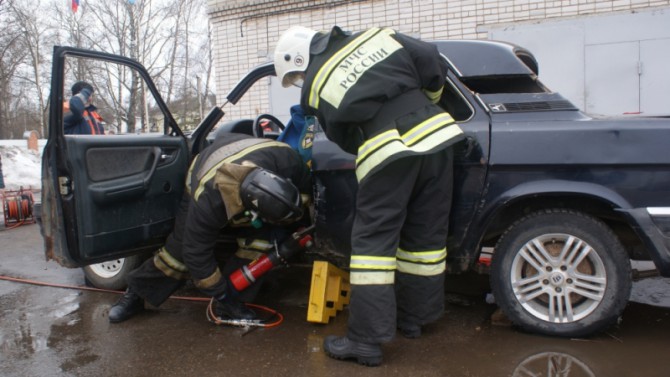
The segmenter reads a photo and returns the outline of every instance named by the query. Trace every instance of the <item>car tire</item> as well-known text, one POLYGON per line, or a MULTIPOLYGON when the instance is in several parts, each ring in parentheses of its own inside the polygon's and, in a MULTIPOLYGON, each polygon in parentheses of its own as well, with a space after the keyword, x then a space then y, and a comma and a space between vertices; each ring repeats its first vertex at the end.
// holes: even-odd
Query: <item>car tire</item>
POLYGON ((610 228, 598 219, 579 212, 556 209, 537 212, 524 217, 509 227, 500 239, 494 250, 491 267, 491 284, 496 302, 512 322, 526 331, 556 336, 573 337, 585 336, 604 329, 618 319, 627 304, 631 292, 632 278, 630 260, 622 245, 610 228))
POLYGON ((97 288, 115 290, 123 290, 127 287, 126 278, 129 273, 141 265, 146 258, 140 255, 137 255, 89 265, 83 268, 87 285, 97 288))

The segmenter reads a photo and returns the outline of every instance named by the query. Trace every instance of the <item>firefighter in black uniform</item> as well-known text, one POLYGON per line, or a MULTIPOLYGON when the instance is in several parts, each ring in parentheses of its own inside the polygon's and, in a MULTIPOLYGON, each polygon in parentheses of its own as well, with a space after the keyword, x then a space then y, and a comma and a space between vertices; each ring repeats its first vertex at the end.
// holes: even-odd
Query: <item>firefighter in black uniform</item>
POLYGON ((276 72, 284 86, 302 85, 301 104, 307 114, 316 115, 329 138, 346 151, 357 155, 356 172, 359 186, 356 213, 352 234, 352 252, 350 266, 351 294, 347 334, 343 337, 329 336, 324 340, 324 350, 329 356, 339 359, 354 359, 364 365, 378 366, 382 360, 381 343, 390 341, 398 328, 405 337, 420 337, 421 326, 440 318, 444 310, 444 276, 446 264, 446 242, 452 190, 453 153, 449 147, 463 138, 463 134, 450 115, 437 105, 446 80, 447 66, 434 46, 386 28, 375 28, 355 34, 345 33, 338 26, 327 32, 318 32, 299 26, 287 30, 278 41, 274 57, 276 72))
POLYGON ((256 314, 242 302, 252 300, 260 283, 238 294, 227 280, 227 276, 236 269, 272 249, 275 241, 280 242, 287 225, 294 224, 303 217, 303 204, 308 203, 311 186, 309 170, 296 151, 287 144, 267 139, 252 138, 245 135, 232 134, 218 138, 197 156, 191 165, 186 181, 186 191, 177 214, 174 228, 161 249, 128 276, 128 290, 110 310, 109 321, 113 323, 123 322, 144 309, 144 300, 157 307, 189 279, 205 294, 216 299, 215 314, 224 319, 254 319, 256 314), (223 226, 235 227, 239 247, 234 257, 221 270, 215 257, 214 248, 223 226))

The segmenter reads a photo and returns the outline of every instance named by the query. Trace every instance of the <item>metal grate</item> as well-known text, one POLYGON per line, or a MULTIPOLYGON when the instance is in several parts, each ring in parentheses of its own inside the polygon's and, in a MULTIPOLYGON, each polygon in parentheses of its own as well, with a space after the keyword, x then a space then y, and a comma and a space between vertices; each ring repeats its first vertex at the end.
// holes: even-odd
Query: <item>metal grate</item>
POLYGON ((568 101, 540 101, 536 102, 523 102, 501 103, 492 103, 488 105, 492 112, 519 112, 542 111, 567 110, 578 110, 568 101))

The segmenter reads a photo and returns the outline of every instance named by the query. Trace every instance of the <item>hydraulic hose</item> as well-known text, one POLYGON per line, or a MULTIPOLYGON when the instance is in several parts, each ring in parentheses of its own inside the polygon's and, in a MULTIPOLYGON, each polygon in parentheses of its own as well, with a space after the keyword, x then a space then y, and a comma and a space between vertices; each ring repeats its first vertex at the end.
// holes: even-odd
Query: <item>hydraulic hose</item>
MULTIPOLYGON (((206 313, 207 318, 209 321, 218 325, 226 325, 240 327, 256 327, 269 328, 279 326, 283 321, 283 315, 273 309, 259 305, 246 303, 247 306, 260 310, 269 314, 268 318, 254 321, 220 319, 214 314, 213 307, 214 300, 206 297, 174 296, 170 296, 171 299, 195 302, 209 302, 206 313)), ((121 294, 126 293, 123 291, 113 290, 82 286, 43 282, 35 280, 0 275, 0 280, 8 281, 17 283, 48 287, 98 292, 121 294)))

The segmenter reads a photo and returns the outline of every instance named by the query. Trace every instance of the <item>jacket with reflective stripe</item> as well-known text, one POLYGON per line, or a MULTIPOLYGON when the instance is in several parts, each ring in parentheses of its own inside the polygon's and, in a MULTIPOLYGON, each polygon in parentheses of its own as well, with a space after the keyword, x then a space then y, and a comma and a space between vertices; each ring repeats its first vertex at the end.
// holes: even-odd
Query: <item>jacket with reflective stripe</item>
MULTIPOLYGON (((102 117, 97 113, 97 109, 95 106, 91 105, 85 108, 71 105, 69 105, 64 114, 64 134, 101 135, 105 134, 102 124, 102 117)), ((71 103, 75 103, 75 101, 71 101, 71 103)))
POLYGON ((369 150, 380 157, 368 159, 376 162, 374 167, 365 169, 369 172, 392 156, 399 157, 408 153, 421 154, 433 152, 462 138, 462 132, 447 113, 431 102, 439 98, 446 79, 447 66, 434 45, 426 43, 385 28, 375 28, 352 35, 345 34, 337 27, 331 31, 326 50, 311 55, 302 92, 301 103, 308 114, 316 115, 324 128, 328 137, 346 151, 356 154, 363 141, 372 139, 387 131, 397 130, 397 135, 369 150), (439 124, 428 124, 424 122, 440 114, 439 124), (401 142, 391 149, 382 147, 391 142, 401 142), (455 127, 449 132, 443 132, 447 127, 455 127))
MULTIPOLYGON (((240 164, 247 161, 285 178, 289 178, 302 193, 311 193, 311 183, 308 169, 296 151, 285 144, 269 140, 252 139, 245 135, 231 134, 216 139, 213 144, 203 150, 192 164, 187 182, 192 196, 196 191, 200 194, 197 199, 191 197, 184 233, 182 254, 192 278, 197 281, 206 279, 214 275, 218 265, 214 253, 214 248, 221 230, 229 222, 221 194, 216 185, 215 174, 207 174, 211 171, 216 171, 221 159, 231 163, 240 164), (249 141, 260 141, 255 143, 249 141)), ((216 291, 226 286, 221 282, 215 281, 211 283, 212 291, 202 291, 213 296, 224 293, 216 291)))

